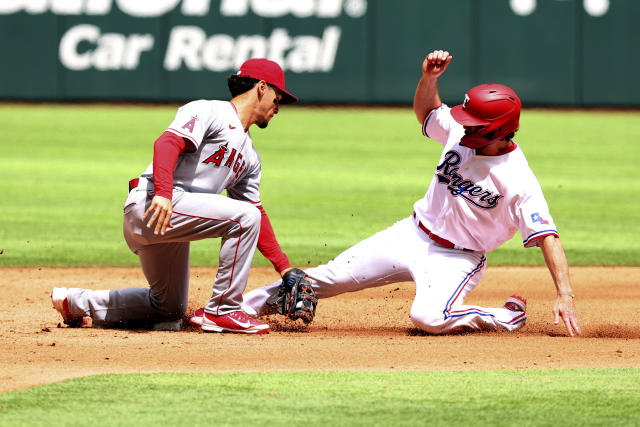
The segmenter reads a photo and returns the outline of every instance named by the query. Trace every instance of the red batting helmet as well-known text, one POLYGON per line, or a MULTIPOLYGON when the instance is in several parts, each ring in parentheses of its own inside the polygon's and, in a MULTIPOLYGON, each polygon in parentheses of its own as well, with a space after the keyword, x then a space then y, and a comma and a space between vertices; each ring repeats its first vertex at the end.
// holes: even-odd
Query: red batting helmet
POLYGON ((459 123, 466 127, 480 127, 471 134, 463 136, 461 141, 463 145, 472 148, 481 148, 505 137, 518 129, 519 125, 519 117, 521 109, 521 101, 513 90, 505 85, 497 84, 483 84, 471 88, 465 96, 463 104, 451 108, 451 116, 459 123))

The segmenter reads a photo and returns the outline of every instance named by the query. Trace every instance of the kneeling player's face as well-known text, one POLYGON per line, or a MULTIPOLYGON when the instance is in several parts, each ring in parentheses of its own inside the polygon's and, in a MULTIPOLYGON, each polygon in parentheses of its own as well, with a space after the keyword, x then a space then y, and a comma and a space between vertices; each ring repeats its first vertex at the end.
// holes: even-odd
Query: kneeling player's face
POLYGON ((264 121, 257 123, 258 127, 262 128, 266 128, 271 118, 279 112, 279 105, 282 95, 279 90, 269 85, 263 97, 261 103, 264 107, 264 121))

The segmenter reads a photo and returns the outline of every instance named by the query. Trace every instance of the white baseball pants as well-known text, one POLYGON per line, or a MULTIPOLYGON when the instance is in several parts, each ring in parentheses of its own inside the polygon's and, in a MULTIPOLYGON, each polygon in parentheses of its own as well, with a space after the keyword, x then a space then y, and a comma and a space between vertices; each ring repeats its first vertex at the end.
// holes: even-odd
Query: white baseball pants
MULTIPOLYGON (((412 217, 408 217, 388 228, 358 243, 341 254, 327 264, 305 270, 319 298, 326 298, 348 292, 404 281, 415 281, 416 293, 410 312, 410 318, 416 327, 432 334, 442 334, 469 331, 517 330, 524 325, 526 318, 525 313, 517 313, 504 308, 488 308, 463 304, 464 297, 477 286, 486 268, 486 258, 484 253, 445 248, 431 240, 416 225, 412 217)), ((266 303, 267 298, 278 289, 279 281, 247 293, 244 298, 244 304, 250 306, 259 315, 274 312, 266 303)))

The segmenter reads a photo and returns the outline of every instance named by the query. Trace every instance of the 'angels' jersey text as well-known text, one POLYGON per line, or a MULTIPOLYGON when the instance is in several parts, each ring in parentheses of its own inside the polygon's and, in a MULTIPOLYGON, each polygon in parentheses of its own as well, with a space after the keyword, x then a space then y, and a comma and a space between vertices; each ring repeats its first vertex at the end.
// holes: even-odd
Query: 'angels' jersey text
MULTIPOLYGON (((228 168, 232 168, 233 172, 238 176, 243 171, 246 166, 246 161, 243 160, 243 153, 238 153, 236 158, 237 149, 232 148, 228 157, 224 165, 224 166, 228 168)), ((203 161, 203 163, 212 165, 218 167, 222 164, 222 160, 224 160, 225 154, 228 150, 228 142, 227 144, 221 145, 216 152, 209 157, 203 161)))

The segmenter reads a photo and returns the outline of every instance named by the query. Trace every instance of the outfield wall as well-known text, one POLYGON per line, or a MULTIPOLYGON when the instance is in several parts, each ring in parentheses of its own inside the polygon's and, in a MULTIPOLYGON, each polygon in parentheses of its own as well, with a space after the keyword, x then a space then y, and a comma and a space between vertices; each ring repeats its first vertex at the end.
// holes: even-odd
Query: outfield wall
POLYGON ((527 105, 610 106, 640 106, 640 29, 640 1, 634 0, 175 0, 0 0, 0 99, 39 100, 112 100, 179 101, 197 98, 227 98, 226 79, 247 57, 266 56, 280 62, 287 71, 288 87, 306 103, 410 103, 425 52, 435 48, 446 48, 454 54, 454 62, 440 86, 444 100, 457 103, 466 87, 488 81, 508 84, 517 90, 527 105))

